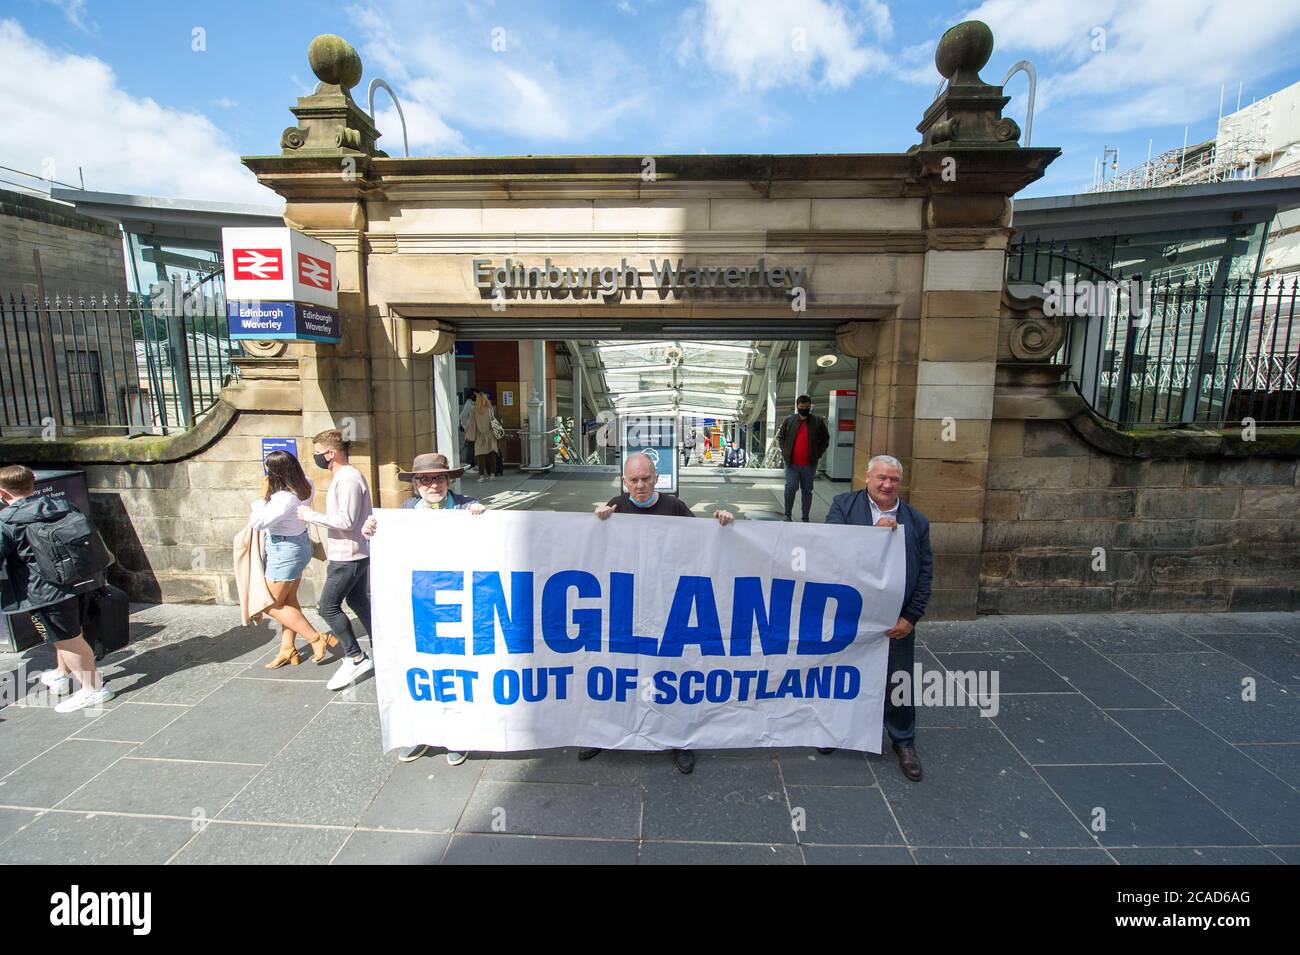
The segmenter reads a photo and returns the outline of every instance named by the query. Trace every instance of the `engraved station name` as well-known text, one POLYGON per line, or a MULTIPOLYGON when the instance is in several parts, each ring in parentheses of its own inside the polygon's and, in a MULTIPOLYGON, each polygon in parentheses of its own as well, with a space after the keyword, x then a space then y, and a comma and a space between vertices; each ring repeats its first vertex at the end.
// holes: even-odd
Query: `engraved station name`
POLYGON ((645 274, 622 258, 618 265, 573 267, 555 265, 549 257, 540 265, 530 265, 523 261, 508 258, 499 266, 490 259, 472 259, 475 286, 484 297, 508 298, 525 297, 592 299, 599 297, 616 300, 628 295, 639 298, 647 291, 657 292, 660 298, 712 292, 744 292, 792 296, 803 289, 808 269, 801 267, 767 267, 765 258, 760 258, 755 266, 698 267, 685 265, 683 259, 651 261, 645 274))

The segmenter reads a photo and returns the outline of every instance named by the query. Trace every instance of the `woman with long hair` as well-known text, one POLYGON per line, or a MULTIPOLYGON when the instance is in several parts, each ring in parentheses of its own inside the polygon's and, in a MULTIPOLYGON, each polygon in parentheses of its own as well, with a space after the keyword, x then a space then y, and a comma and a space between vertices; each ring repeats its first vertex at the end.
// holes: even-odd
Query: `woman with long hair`
POLYGON ((497 438, 493 429, 494 410, 485 391, 479 391, 467 431, 467 437, 474 442, 474 449, 478 466, 480 482, 493 476, 496 470, 495 462, 498 445, 497 438))
POLYGON ((306 523, 298 516, 298 508, 312 498, 314 489, 295 456, 283 451, 276 451, 266 456, 261 498, 253 503, 249 525, 254 531, 265 531, 265 580, 274 603, 266 612, 283 626, 281 645, 278 654, 265 668, 272 669, 302 662, 295 644, 297 635, 301 635, 313 646, 313 663, 324 663, 330 647, 337 645, 338 639, 331 634, 318 632, 303 613, 297 597, 302 575, 312 557, 312 546, 306 523))

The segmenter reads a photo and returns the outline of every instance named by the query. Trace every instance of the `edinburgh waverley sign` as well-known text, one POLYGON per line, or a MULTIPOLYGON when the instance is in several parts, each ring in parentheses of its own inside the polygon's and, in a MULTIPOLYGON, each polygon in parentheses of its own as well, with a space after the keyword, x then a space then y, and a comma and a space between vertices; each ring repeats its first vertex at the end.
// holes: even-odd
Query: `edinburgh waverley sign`
POLYGON ((229 333, 232 340, 260 340, 283 339, 333 343, 341 341, 336 274, 335 249, 323 241, 289 228, 235 228, 222 228, 229 333))
POLYGON ((805 297, 807 269, 803 267, 768 266, 765 258, 760 258, 755 266, 730 266, 702 267, 685 265, 683 259, 650 261, 648 271, 643 272, 623 258, 618 265, 572 267, 555 265, 549 257, 541 264, 530 265, 524 261, 507 258, 502 265, 495 264, 492 259, 474 259, 472 263, 475 285, 484 297, 505 298, 519 297, 617 299, 627 296, 640 297, 647 291, 657 292, 660 298, 706 293, 751 293, 805 297))

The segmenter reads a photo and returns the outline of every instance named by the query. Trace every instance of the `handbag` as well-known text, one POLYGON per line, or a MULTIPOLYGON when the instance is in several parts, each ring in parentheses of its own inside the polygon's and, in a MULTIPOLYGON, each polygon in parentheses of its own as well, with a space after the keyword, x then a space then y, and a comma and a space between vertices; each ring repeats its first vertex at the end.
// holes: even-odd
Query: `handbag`
POLYGON ((311 542, 312 555, 312 559, 324 562, 328 560, 324 543, 320 540, 317 525, 309 524, 308 531, 311 542))
POLYGON ((505 429, 501 422, 493 415, 491 419, 491 426, 494 437, 499 440, 505 437, 505 429))

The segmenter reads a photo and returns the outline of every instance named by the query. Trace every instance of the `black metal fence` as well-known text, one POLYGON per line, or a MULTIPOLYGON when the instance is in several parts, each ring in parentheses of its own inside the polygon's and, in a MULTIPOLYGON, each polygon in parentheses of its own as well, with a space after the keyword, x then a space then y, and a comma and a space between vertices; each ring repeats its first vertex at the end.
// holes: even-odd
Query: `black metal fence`
POLYGON ((57 296, 40 301, 26 295, 0 293, 0 425, 6 433, 56 434, 64 430, 162 434, 186 430, 215 403, 220 391, 234 373, 233 359, 239 352, 238 343, 229 340, 221 275, 216 275, 184 276, 153 287, 149 296, 117 293, 98 296, 57 296))
POLYGON ((1251 419, 1258 423, 1300 423, 1300 325, 1295 316, 1300 276, 1274 278, 1258 282, 1211 274, 1167 274, 1154 277, 1110 275, 1068 246, 1036 242, 1013 245, 1008 256, 1008 284, 1043 293, 1049 314, 1066 316, 1071 332, 1054 360, 1069 365, 1069 379, 1098 414, 1122 426, 1197 424, 1216 427, 1251 419))

